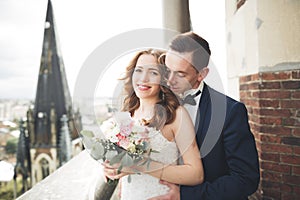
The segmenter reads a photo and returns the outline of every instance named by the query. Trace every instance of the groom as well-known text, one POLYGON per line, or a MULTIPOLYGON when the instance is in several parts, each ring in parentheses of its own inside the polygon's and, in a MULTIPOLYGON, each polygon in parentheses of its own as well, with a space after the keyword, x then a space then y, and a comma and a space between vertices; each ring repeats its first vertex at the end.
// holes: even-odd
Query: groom
POLYGON ((211 52, 207 41, 193 32, 189 32, 176 36, 170 44, 170 48, 166 55, 166 65, 169 71, 168 84, 174 93, 184 96, 188 95, 194 97, 189 103, 184 105, 190 114, 195 126, 197 142, 201 152, 202 161, 204 166, 205 180, 202 184, 194 186, 178 186, 164 181, 160 181, 171 189, 168 194, 158 197, 152 198, 151 200, 167 199, 178 200, 197 200, 202 199, 225 200, 237 200, 248 199, 248 196, 256 191, 259 183, 259 170, 258 157, 254 137, 250 130, 246 108, 243 104, 230 98, 209 87, 203 80, 207 76, 209 69, 207 68, 211 52))

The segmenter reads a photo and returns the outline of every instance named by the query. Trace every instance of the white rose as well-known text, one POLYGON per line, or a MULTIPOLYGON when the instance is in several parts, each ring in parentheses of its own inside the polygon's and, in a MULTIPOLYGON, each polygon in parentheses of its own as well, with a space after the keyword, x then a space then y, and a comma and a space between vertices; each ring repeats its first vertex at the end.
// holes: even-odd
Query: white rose
POLYGON ((121 125, 125 125, 125 126, 130 124, 132 121, 132 119, 129 112, 116 112, 114 115, 114 119, 115 119, 117 124, 121 125))

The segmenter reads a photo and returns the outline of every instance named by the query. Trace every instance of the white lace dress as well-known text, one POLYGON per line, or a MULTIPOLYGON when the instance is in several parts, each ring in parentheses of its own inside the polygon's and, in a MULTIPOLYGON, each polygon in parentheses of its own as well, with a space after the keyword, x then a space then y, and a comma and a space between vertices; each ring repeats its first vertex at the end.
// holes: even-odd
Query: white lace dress
MULTIPOLYGON (((142 174, 140 175, 136 174, 131 176, 131 181, 132 182, 128 183, 127 175, 121 179, 121 200, 146 200, 146 199, 167 193, 169 189, 168 187, 159 183, 159 179, 154 177, 147 174, 142 174)), ((159 153, 152 153, 151 158, 156 161, 166 164, 177 164, 178 160, 179 152, 175 142, 170 142, 161 134, 155 134, 150 140, 152 148, 159 151, 159 153)))

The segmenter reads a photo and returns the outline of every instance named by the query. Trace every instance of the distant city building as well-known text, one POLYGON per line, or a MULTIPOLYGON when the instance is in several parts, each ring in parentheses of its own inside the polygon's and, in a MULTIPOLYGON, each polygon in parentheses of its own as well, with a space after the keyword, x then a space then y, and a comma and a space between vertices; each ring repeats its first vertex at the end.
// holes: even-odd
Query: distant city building
POLYGON ((1 101, 0 99, 0 121, 11 120, 9 121, 18 120, 26 115, 26 113, 29 107, 32 103, 31 100, 19 100, 15 99, 15 100, 6 99, 2 99, 1 101))
POLYGON ((81 119, 81 115, 73 110, 71 98, 68 86, 63 62, 56 36, 55 26, 51 1, 48 1, 45 25, 43 46, 40 65, 36 95, 34 106, 28 109, 26 119, 20 122, 20 134, 18 146, 16 172, 23 174, 23 187, 25 191, 32 186, 46 177, 53 172, 59 167, 71 159, 72 155, 81 151, 82 147, 81 140, 79 140, 79 132, 82 128, 81 119), (30 182, 26 182, 29 178, 30 182))

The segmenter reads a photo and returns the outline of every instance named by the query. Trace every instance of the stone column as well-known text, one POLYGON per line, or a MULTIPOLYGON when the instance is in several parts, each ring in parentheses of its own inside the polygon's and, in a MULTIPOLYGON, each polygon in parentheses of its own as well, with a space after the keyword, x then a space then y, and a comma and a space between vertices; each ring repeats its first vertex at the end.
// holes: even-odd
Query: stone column
POLYGON ((164 0, 163 3, 163 25, 165 28, 174 30, 180 32, 186 32, 191 30, 190 18, 189 5, 189 0, 164 0))
MULTIPOLYGON (((163 12, 163 27, 170 30, 175 32, 172 35, 177 32, 182 33, 187 32, 191 30, 191 24, 189 8, 189 0, 163 0, 163 12)), ((173 37, 174 36, 170 36, 167 32, 164 37, 165 43, 168 44, 171 37, 172 39, 173 37)))

